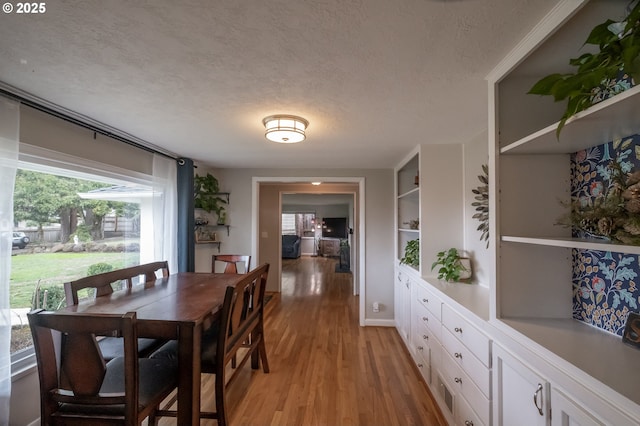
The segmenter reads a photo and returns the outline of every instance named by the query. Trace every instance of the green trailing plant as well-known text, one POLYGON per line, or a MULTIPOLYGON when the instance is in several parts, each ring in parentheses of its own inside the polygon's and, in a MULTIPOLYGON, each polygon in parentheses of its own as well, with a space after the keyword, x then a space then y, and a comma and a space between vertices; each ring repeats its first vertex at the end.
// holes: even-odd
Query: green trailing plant
POLYGON ((219 197, 219 184, 217 179, 209 173, 205 176, 196 175, 194 178, 194 207, 209 212, 214 212, 219 219, 224 215, 226 202, 223 198, 219 197))
POLYGON ((420 251, 419 239, 409 240, 405 246, 405 251, 404 255, 400 260, 400 264, 406 264, 415 268, 419 267, 420 261, 420 251))
MULTIPOLYGON (((597 93, 602 89, 602 85, 615 86, 621 72, 632 78, 636 82, 640 81, 640 0, 634 0, 629 3, 627 16, 624 20, 617 22, 610 19, 592 29, 584 44, 599 46, 599 51, 595 53, 586 53, 569 61, 570 65, 577 67, 576 72, 563 74, 557 73, 549 75, 541 79, 530 89, 529 94, 548 95, 553 96, 556 102, 567 100, 567 106, 565 112, 561 118, 556 131, 558 137, 567 120, 579 112, 604 99, 597 93)), ((605 89, 610 96, 629 88, 631 84, 623 84, 618 87, 609 87, 605 89)))
POLYGON ((444 279, 451 282, 454 281, 460 281, 462 272, 468 272, 468 269, 461 263, 459 254, 457 248, 451 248, 446 251, 438 252, 436 260, 431 266, 431 270, 435 269, 439 264, 438 275, 438 279, 444 279))

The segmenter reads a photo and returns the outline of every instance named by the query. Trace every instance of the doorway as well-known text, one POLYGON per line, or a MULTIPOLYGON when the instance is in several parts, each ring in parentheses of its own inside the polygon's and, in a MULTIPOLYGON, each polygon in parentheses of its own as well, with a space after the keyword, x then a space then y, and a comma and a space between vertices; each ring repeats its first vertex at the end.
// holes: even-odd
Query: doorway
POLYGON ((284 194, 349 194, 353 201, 353 232, 350 236, 351 252, 351 269, 353 273, 353 294, 360 295, 359 312, 360 325, 364 325, 365 278, 364 221, 364 193, 364 178, 320 178, 316 177, 306 178, 254 177, 252 188, 253 201, 252 206, 253 210, 252 233, 256 238, 252 243, 252 253, 259 263, 269 262, 272 266, 267 287, 267 291, 281 292, 282 272, 282 263, 281 254, 282 250, 281 231, 282 198, 284 194), (312 185, 312 182, 320 181, 322 185, 312 185))

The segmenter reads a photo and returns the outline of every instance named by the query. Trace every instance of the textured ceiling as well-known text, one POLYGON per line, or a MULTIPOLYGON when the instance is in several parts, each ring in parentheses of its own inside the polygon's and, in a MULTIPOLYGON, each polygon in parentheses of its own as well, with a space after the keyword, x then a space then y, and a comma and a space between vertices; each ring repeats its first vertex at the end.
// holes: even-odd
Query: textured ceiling
POLYGON ((456 143, 468 141, 487 128, 486 75, 558 1, 547 0, 214 0, 173 1, 86 0, 46 2, 46 13, 39 15, 0 14, 0 81, 121 130, 177 154, 216 167, 284 167, 391 168, 418 143, 456 143), (299 114, 310 121, 307 142, 295 145, 274 144, 265 140, 262 118, 275 113, 299 114))

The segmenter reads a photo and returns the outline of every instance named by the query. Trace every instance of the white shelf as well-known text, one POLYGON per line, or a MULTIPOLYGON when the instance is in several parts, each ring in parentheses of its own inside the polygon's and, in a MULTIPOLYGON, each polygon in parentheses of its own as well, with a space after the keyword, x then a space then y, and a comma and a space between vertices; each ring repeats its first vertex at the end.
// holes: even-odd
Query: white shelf
POLYGON ((524 319, 502 318, 502 322, 550 351, 574 366, 640 405, 640 393, 638 393, 638 384, 640 380, 640 371, 636 367, 640 353, 637 349, 622 343, 620 337, 584 323, 573 319, 524 319), (606 355, 602 351, 606 347, 606 355))
POLYGON ((400 228, 399 228, 398 227, 398 231, 401 232, 412 233, 419 234, 419 229, 400 228))
POLYGON ((419 187, 417 187, 404 193, 398 195, 398 199, 414 196, 417 197, 419 196, 419 187))
POLYGON ((501 239, 504 242, 511 242, 544 246, 559 247, 593 250, 604 251, 619 252, 640 255, 640 246, 631 246, 608 241, 602 241, 572 238, 538 237, 508 236, 502 236, 501 239))
POLYGON ((635 134, 640 131, 640 84, 626 91, 599 103, 569 119, 560 133, 560 141, 556 137, 557 123, 553 124, 527 136, 500 149, 500 154, 564 154, 573 153, 590 147, 635 134))

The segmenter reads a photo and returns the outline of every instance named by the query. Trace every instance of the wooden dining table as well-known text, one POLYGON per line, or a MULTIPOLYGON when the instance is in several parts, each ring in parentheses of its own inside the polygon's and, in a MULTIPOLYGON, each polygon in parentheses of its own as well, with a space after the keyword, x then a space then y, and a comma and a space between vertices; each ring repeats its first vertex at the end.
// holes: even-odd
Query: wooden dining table
POLYGON ((66 312, 122 314, 133 311, 137 313, 137 329, 139 337, 155 338, 178 341, 179 380, 177 398, 177 425, 199 425, 201 379, 200 360, 201 336, 202 330, 208 328, 219 316, 227 286, 234 286, 242 279, 244 275, 209 273, 186 273, 174 274, 143 285, 138 285, 129 290, 117 291, 109 295, 98 297, 61 309, 66 312))

